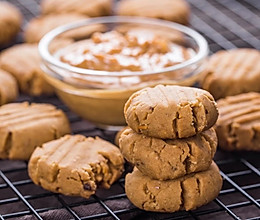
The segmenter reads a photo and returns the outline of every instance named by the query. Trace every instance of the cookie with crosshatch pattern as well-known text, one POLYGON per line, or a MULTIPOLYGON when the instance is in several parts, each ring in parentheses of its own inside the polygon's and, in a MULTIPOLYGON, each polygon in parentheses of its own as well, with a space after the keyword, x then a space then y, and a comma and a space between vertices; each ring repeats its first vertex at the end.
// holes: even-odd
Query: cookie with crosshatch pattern
POLYGON ((88 138, 82 135, 67 135, 59 139, 46 143, 36 149, 32 155, 28 167, 29 174, 34 183, 41 186, 45 189, 50 191, 67 195, 81 196, 87 198, 96 192, 97 187, 101 186, 108 189, 121 175, 124 169, 124 160, 122 155, 117 147, 110 143, 97 137, 96 138, 88 137, 88 138))
POLYGON ((220 115, 218 120, 215 126, 219 141, 219 145, 222 149, 231 151, 236 150, 260 151, 260 93, 250 92, 234 96, 230 96, 223 99, 218 100, 218 106, 220 115))
POLYGON ((248 92, 260 92, 260 55, 260 51, 255 49, 243 48, 238 49, 234 49, 226 51, 219 51, 211 56, 208 61, 205 71, 204 70, 205 75, 201 82, 202 88, 208 91, 217 99, 248 92))
POLYGON ((7 159, 28 160, 34 150, 37 146, 49 141, 56 139, 66 134, 70 133, 70 128, 68 120, 64 113, 51 104, 38 104, 34 103, 30 104, 26 102, 22 103, 13 103, 4 105, 0 107, 0 159, 7 159))

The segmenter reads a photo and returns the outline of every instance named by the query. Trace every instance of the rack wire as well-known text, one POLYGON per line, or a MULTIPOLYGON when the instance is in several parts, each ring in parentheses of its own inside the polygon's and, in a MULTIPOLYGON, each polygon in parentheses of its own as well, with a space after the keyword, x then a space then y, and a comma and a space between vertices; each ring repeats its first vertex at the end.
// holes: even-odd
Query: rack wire
MULTIPOLYGON (((49 192, 44 190, 38 186, 34 185, 28 176, 26 162, 20 161, 16 161, 0 160, 0 219, 51 219, 47 216, 52 216, 52 219, 60 219, 59 216, 64 216, 64 219, 177 219, 242 219, 253 220, 260 219, 260 167, 259 154, 255 153, 230 153, 218 151, 215 157, 216 162, 220 168, 224 182, 223 187, 217 199, 207 205, 196 210, 187 212, 183 211, 169 214, 154 213, 142 211, 133 206, 128 200, 125 194, 124 187, 124 177, 115 183, 110 190, 105 190, 99 189, 96 194, 89 199, 85 199, 77 197, 69 197, 49 192)), ((246 47, 260 49, 260 0, 189 0, 192 9, 191 26, 203 34, 208 41, 212 53, 222 49, 229 49, 239 47, 246 47)), ((99 136, 112 142, 116 133, 100 129, 88 122, 83 120, 72 112, 55 97, 48 98, 44 97, 38 98, 33 98, 23 95, 19 97, 18 102, 26 101, 33 102, 45 102, 53 104, 65 111, 71 123, 73 133, 82 134, 89 136, 99 136)), ((38 14, 39 10, 39 0, 9 0, 19 7, 23 14, 25 19, 25 25, 30 19, 38 14)), ((21 37, 16 41, 21 42, 21 37)))

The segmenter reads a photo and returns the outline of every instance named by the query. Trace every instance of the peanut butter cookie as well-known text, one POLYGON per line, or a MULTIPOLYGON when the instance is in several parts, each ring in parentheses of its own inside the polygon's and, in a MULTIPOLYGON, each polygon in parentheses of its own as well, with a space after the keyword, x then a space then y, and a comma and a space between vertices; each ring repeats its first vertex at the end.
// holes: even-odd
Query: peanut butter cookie
POLYGON ((194 136, 189 138, 171 140, 171 139, 164 140, 150 137, 135 133, 132 129, 128 128, 120 135, 120 148, 123 155, 126 159, 137 167, 143 174, 148 176, 153 179, 164 180, 173 179, 195 172, 202 171, 208 169, 212 162, 212 159, 216 151, 217 143, 216 131, 212 128, 194 136))
POLYGON ((3 105, 0 109, 0 158, 4 159, 5 158, 13 159, 28 160, 34 150, 37 146, 49 141, 56 139, 70 132, 69 123, 65 115, 61 110, 57 110, 54 106, 47 104, 30 104, 26 103, 16 103, 3 105))
POLYGON ((205 76, 201 84, 202 88, 209 91, 213 95, 215 99, 217 99, 248 92, 260 92, 260 62, 259 64, 260 56, 260 51, 253 49, 245 49, 235 49, 227 51, 220 51, 210 57, 205 71, 205 76))
POLYGON ((10 42, 16 35, 19 32, 22 21, 22 16, 20 12, 15 6, 10 3, 6 1, 0 1, 0 45, 2 45, 10 42))
POLYGON ((80 196, 88 198, 94 193, 99 185, 105 188, 109 188, 122 174, 124 167, 124 159, 118 148, 112 144, 99 138, 87 138, 81 135, 66 135, 58 140, 52 141, 44 144, 35 150, 29 162, 29 166, 28 168, 29 174, 34 183, 41 186, 47 190, 68 195, 80 196))
POLYGON ((218 101, 218 104, 220 116, 215 126, 217 133, 219 141, 219 146, 223 149, 231 151, 234 150, 243 150, 260 151, 260 93, 251 92, 234 96, 227 97, 218 101))
MULTIPOLYGON (((25 32, 25 41, 28 43, 38 43, 45 34, 57 27, 74 22, 86 19, 88 17, 83 15, 70 13, 71 14, 65 14, 51 15, 41 16, 34 18, 30 21, 26 27, 25 32)), ((60 38, 77 39, 81 39, 90 35, 94 32, 97 31, 101 31, 105 30, 103 25, 97 25, 99 24, 95 25, 91 25, 83 27, 68 31, 59 36, 60 38)))
POLYGON ((150 179, 149 177, 144 175, 136 168, 131 174, 126 175, 125 185, 126 195, 133 204, 139 208, 147 211, 164 212, 173 212, 181 210, 192 210, 208 203, 217 197, 222 187, 222 179, 220 175, 219 170, 216 164, 213 162, 208 170, 187 175, 183 177, 173 180, 162 181, 150 179))
POLYGON ((5 71, 0 69, 0 105, 2 105, 15 100, 17 98, 18 94, 18 88, 17 83, 14 77, 5 71))
POLYGON ((71 0, 67 1, 61 0, 43 0, 41 5, 42 13, 43 14, 49 14, 70 13, 77 13, 93 17, 103 16, 110 15, 112 11, 113 0, 71 0))
POLYGON ((168 20, 186 25, 189 25, 190 9, 188 3, 184 0, 123 0, 118 3, 118 10, 117 10, 119 15, 135 16, 148 17, 163 19, 168 20))
POLYGON ((211 94, 203 90, 195 88, 178 86, 167 86, 159 85, 153 88, 145 88, 133 94, 128 100, 125 105, 124 111, 126 122, 135 132, 143 134, 147 136, 165 139, 172 139, 189 137, 208 129, 214 125, 217 119, 218 115, 216 104, 211 94))
POLYGON ((13 75, 16 79, 18 83, 20 90, 25 93, 34 96, 38 96, 43 94, 50 95, 54 92, 52 87, 47 83, 43 77, 43 73, 40 67, 40 62, 41 62, 38 50, 37 44, 19 44, 14 46, 3 51, 0 55, 0 68, 13 75))

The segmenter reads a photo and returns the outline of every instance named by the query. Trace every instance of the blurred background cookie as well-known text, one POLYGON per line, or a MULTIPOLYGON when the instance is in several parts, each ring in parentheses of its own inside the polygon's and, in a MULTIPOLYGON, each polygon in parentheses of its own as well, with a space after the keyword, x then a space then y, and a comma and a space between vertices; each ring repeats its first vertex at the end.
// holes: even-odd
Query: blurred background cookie
POLYGON ((18 32, 19 32, 21 24, 22 24, 22 16, 19 10, 15 6, 8 2, 4 1, 0 1, 0 45, 2 45, 11 42, 18 32))
POLYGON ((165 86, 163 85, 159 85, 153 88, 146 88, 134 93, 125 104, 124 113, 127 124, 136 132, 152 137, 167 139, 183 138, 192 136, 203 131, 208 129, 214 125, 217 119, 218 115, 216 104, 210 93, 204 90, 196 88, 170 85, 165 86))
POLYGON ((123 0, 118 3, 117 10, 118 14, 120 15, 148 17, 157 18, 161 19, 168 20, 186 25, 189 25, 190 9, 188 3, 184 0, 123 0))
MULTIPOLYGON (((85 19, 89 17, 83 15, 72 13, 68 14, 49 15, 36 17, 34 18, 27 24, 24 35, 25 41, 28 43, 38 43, 44 35, 55 28, 69 23, 79 21, 85 19)), ((62 38, 75 39, 80 39, 86 37, 87 37, 96 31, 102 31, 104 30, 104 26, 100 25, 88 25, 90 26, 78 28, 67 32, 59 36, 62 38)))
POLYGON ((152 179, 142 174, 137 168, 131 173, 126 175, 125 184, 126 195, 133 204, 139 208, 147 211, 162 212, 173 212, 183 210, 192 210, 208 203, 217 197, 222 187, 222 179, 217 166, 213 161, 208 170, 184 176, 173 180, 161 181, 152 179))
POLYGON ((208 130, 189 138, 170 140, 172 139, 160 139, 148 137, 137 133, 129 128, 123 130, 119 140, 121 152, 126 159, 137 167, 143 174, 148 176, 153 179, 164 180, 174 179, 191 173, 205 170, 209 168, 217 148, 217 139, 215 130, 212 128, 208 130))
POLYGON ((40 67, 40 61, 41 63, 40 57, 38 52, 38 48, 37 44, 18 44, 3 51, 0 55, 0 68, 13 75, 16 79, 18 83, 19 87, 22 92, 33 96, 46 95, 50 95, 54 93, 53 88, 47 83, 43 77, 43 73, 40 67))
POLYGON ((219 145, 222 149, 231 151, 234 150, 260 151, 260 93, 249 92, 251 93, 246 93, 227 97, 218 101, 218 106, 220 115, 215 127, 216 129, 219 141, 219 145))
POLYGON ((67 195, 81 196, 87 198, 96 192, 98 185, 108 189, 121 175, 124 169, 124 160, 122 155, 117 147, 110 143, 97 137, 96 138, 81 136, 83 135, 67 135, 59 139, 46 143, 36 149, 30 159, 28 168, 29 174, 34 183, 39 185, 48 190, 67 195))
POLYGON ((241 93, 250 92, 260 92, 260 51, 253 49, 235 49, 227 51, 220 51, 212 55, 209 59, 205 72, 205 76, 202 82, 202 88, 209 91, 213 95, 215 99, 223 98, 227 96, 236 95, 241 93))
POLYGON ((17 103, 7 104, 0 107, 0 158, 3 159, 7 158, 9 159, 24 160, 28 160, 36 147, 44 143, 58 138, 66 134, 70 133, 70 128, 68 119, 62 111, 55 108, 55 106, 48 104, 30 104, 26 102, 22 103, 17 103))
POLYGON ((2 105, 15 100, 17 98, 18 94, 18 86, 16 81, 14 77, 10 74, 5 71, 0 69, 0 105, 2 105))
POLYGON ((49 14, 54 13, 52 14, 67 13, 77 13, 93 17, 103 16, 110 15, 112 11, 112 6, 113 0, 67 0, 69 1, 63 0, 43 0, 41 4, 41 10, 42 14, 49 14))

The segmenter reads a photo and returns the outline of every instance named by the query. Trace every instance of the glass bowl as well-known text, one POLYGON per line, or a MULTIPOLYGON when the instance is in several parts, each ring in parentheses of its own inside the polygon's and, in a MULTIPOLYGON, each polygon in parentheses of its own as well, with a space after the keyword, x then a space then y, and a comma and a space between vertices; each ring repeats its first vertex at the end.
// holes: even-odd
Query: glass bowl
POLYGON ((197 32, 185 26, 171 22, 148 18, 127 17, 117 16, 103 17, 87 19, 56 28, 44 36, 39 44, 39 50, 42 60, 42 68, 45 73, 45 78, 55 89, 58 96, 69 108, 80 116, 94 123, 99 127, 112 130, 116 130, 125 125, 125 121, 123 111, 124 105, 130 95, 136 91, 148 86, 154 86, 160 84, 170 84, 191 86, 199 80, 203 69, 203 65, 208 53, 208 45, 205 39, 197 32), (73 31, 81 31, 86 28, 85 35, 81 34, 81 38, 76 40, 88 39, 96 30, 104 32, 115 30, 122 32, 131 28, 148 29, 157 33, 159 29, 161 35, 170 39, 185 47, 190 48, 194 51, 194 55, 190 59, 172 66, 153 71, 131 72, 132 71, 116 72, 112 72, 97 70, 86 69, 73 66, 63 62, 58 58, 57 53, 52 53, 51 43, 60 38, 67 35, 73 31))

